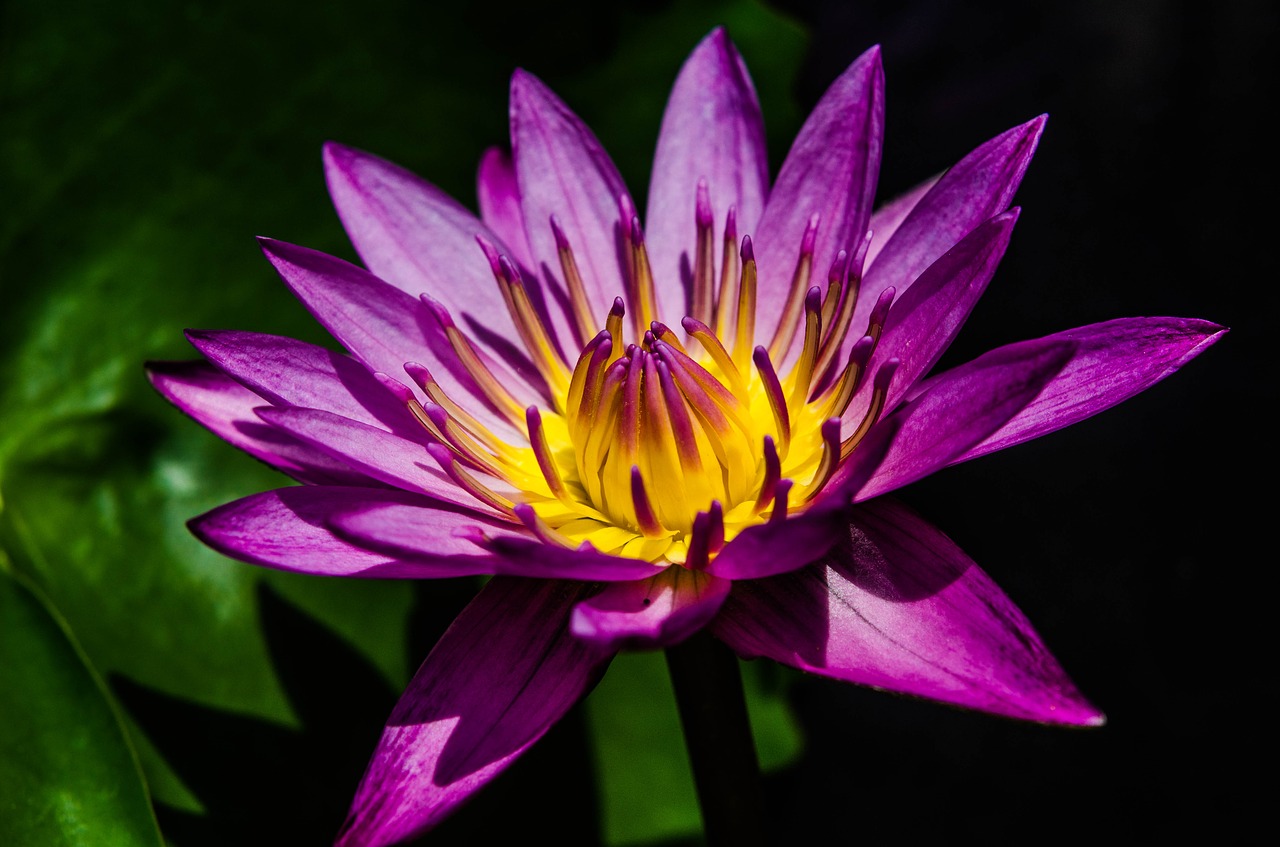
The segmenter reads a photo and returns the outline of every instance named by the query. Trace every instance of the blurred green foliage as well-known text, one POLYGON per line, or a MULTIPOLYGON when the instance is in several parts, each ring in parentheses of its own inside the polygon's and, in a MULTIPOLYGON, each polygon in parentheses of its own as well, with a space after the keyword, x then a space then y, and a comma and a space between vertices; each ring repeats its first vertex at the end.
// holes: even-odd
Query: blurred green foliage
MULTIPOLYGON (((320 798, 337 798, 315 826, 335 827, 395 695, 474 586, 322 579, 267 571, 215 555, 188 535, 184 521, 220 503, 285 483, 283 478, 218 440, 166 404, 145 382, 143 361, 194 357, 181 335, 185 327, 251 329, 331 344, 258 255, 253 236, 268 235, 355 259, 325 194, 319 147, 331 138, 401 163, 474 207, 474 166, 484 148, 506 139, 506 80, 518 64, 541 76, 595 129, 641 203, 665 94, 685 54, 716 24, 726 24, 752 70, 763 104, 775 163, 799 122, 789 92, 806 40, 797 26, 752 0, 694 2, 544 10, 509 1, 472 8, 383 0, 358 4, 121 2, 65 4, 12 0, 0 7, 0 198, 0 296, 0 554, 7 558, 0 580, 0 799, 0 842, 17 845, 156 843, 153 801, 168 843, 208 844, 281 827, 320 798), (255 785, 274 797, 245 797, 255 785)), ((619 845, 691 836, 699 819, 661 655, 622 657, 587 705, 605 842, 619 845)), ((747 666, 752 713, 766 767, 784 763, 800 744, 774 680, 747 666)))

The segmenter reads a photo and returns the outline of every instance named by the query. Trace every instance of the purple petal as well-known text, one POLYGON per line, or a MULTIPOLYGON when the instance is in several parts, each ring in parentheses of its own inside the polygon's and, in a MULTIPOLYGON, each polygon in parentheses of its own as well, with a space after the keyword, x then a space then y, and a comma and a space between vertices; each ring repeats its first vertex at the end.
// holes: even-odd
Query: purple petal
POLYGON ((464 532, 473 550, 484 551, 484 561, 464 563, 469 573, 514 575, 527 577, 608 581, 631 580, 652 575, 656 566, 640 560, 601 553, 590 548, 572 549, 552 545, 530 537, 519 524, 459 517, 440 517, 439 510, 421 502, 387 500, 380 502, 364 502, 330 515, 329 524, 339 536, 359 545, 400 559, 432 561, 437 558, 441 542, 437 534, 455 529, 464 532))
MULTIPOLYGON (((928 373, 952 342, 986 288, 1006 250, 1019 213, 1013 209, 981 224, 927 268, 907 291, 895 300, 884 326, 882 337, 868 367, 868 372, 875 373, 883 363, 891 359, 901 361, 889 388, 885 408, 892 409, 923 374, 928 373)), ((870 394, 864 391, 850 405, 844 415, 846 421, 855 424, 863 418, 870 394)))
POLYGON ((492 578, 452 624, 415 675, 391 715, 337 840, 338 847, 375 847, 400 843, 429 830, 534 743, 597 683, 610 658, 567 632, 568 612, 588 588, 588 584, 498 577, 492 578))
POLYGON ((528 242, 514 165, 509 155, 496 146, 486 150, 482 156, 477 175, 477 195, 482 219, 511 252, 511 258, 520 266, 527 268, 536 268, 528 242))
POLYGON ((254 410, 268 402, 209 364, 202 362, 151 362, 147 364, 148 378, 157 390, 180 410, 237 448, 302 482, 321 484, 369 485, 374 481, 340 462, 284 433, 262 423, 254 410))
POLYGON ((493 517, 498 517, 496 512, 461 489, 439 467, 425 447, 425 430, 419 440, 407 439, 350 419, 324 411, 295 408, 262 408, 258 413, 262 419, 282 432, 387 485, 422 494, 450 504, 472 509, 493 517))
POLYGON ((287 337, 239 331, 207 331, 189 330, 186 337, 198 351, 217 367, 272 405, 321 409, 405 436, 419 434, 422 428, 405 406, 380 383, 367 368, 349 356, 287 337))
POLYGON ((858 492, 856 500, 866 500, 913 482, 943 467, 994 432, 1030 403, 1069 361, 1075 346, 1068 341, 1035 341, 1000 348, 948 372, 923 393, 894 412, 891 417, 901 418, 899 431, 871 480, 858 492))
POLYGON ((400 373, 405 361, 437 361, 426 341, 425 321, 420 318, 420 299, 389 284, 365 270, 340 259, 312 249, 264 238, 259 240, 263 251, 285 282, 323 326, 356 357, 372 370, 392 374, 400 373))
POLYGON ((359 256, 372 273, 416 300, 423 292, 447 306, 463 326, 484 326, 505 339, 517 339, 514 323, 498 291, 490 266, 475 239, 478 234, 508 253, 502 239, 463 206, 436 187, 399 166, 365 152, 330 142, 324 146, 325 173, 332 201, 359 256))
POLYGON ((870 217, 881 159, 884 105, 884 81, 879 48, 874 47, 862 54, 828 89, 802 127, 781 168, 759 226, 755 247, 759 269, 758 286, 760 331, 767 337, 772 333, 788 291, 804 231, 812 214, 821 214, 814 254, 815 273, 822 274, 841 248, 851 253, 864 237, 870 217))
POLYGON ((877 423, 857 445, 852 454, 843 461, 819 494, 822 504, 832 503, 831 508, 838 504, 848 505, 858 499, 858 494, 876 475, 886 456, 896 440, 906 418, 892 415, 877 423))
MULTIPOLYGON (((1086 326, 1048 336, 1042 340, 1075 343, 1075 354, 1038 396, 990 436, 953 459, 952 463, 969 460, 1046 434, 1089 417, 1135 395, 1167 377, 1221 339, 1228 329, 1199 319, 1158 317, 1118 319, 1086 326)), ((921 384, 921 391, 929 390, 940 375, 921 384)))
POLYGON ((658 298, 658 314, 679 317, 690 313, 684 283, 689 278, 695 261, 695 199, 698 180, 707 180, 712 210, 714 248, 718 260, 728 208, 734 206, 739 232, 754 233, 768 194, 768 164, 763 122, 756 93, 746 67, 723 28, 716 28, 699 43, 682 67, 666 105, 653 163, 646 220, 646 242, 650 255, 658 298))
MULTIPOLYGON (((557 296, 566 293, 550 219, 555 215, 568 238, 580 270, 592 313, 604 318, 615 296, 625 293, 618 251, 619 198, 628 192, 614 164, 591 130, 543 83, 527 71, 516 70, 510 85, 510 126, 513 154, 529 243, 535 260, 544 263, 537 269, 548 278, 557 296)), ((574 338, 565 310, 550 309, 558 338, 574 338)))
POLYGON ((836 543, 847 526, 848 498, 838 505, 835 497, 783 520, 772 521, 747 527, 725 546, 706 568, 708 573, 731 580, 762 578, 804 567, 823 555, 836 543))
POLYGON ((864 267, 870 267, 885 245, 920 200, 937 183, 941 173, 922 182, 876 209, 871 217, 869 226, 872 236, 864 262, 864 267))
MULTIPOLYGON (((512 430, 490 406, 458 361, 439 322, 429 315, 420 300, 386 283, 361 268, 313 249, 261 238, 262 249, 287 284, 329 333, 370 369, 392 375, 402 374, 404 362, 415 361, 427 364, 446 393, 496 432, 508 437, 512 430)), ((543 399, 532 387, 513 377, 503 383, 521 403, 530 403, 543 399)), ((513 350, 509 352, 528 367, 533 367, 513 350)))
POLYGON ((598 594, 577 604, 571 617, 571 628, 574 635, 605 650, 634 649, 654 649, 678 643, 703 627, 715 616, 729 592, 731 582, 703 572, 692 571, 681 566, 670 566, 648 579, 613 583, 598 594))
MULTIPOLYGON (((428 502, 407 493, 380 489, 339 486, 298 486, 263 492, 220 506, 188 522, 189 529, 203 542, 227 556, 276 569, 326 576, 350 576, 376 578, 419 578, 457 575, 420 562, 410 562, 359 547, 336 537, 324 523, 333 512, 372 504, 428 502)), ((488 557, 471 541, 448 534, 451 527, 428 524, 440 554, 482 560, 488 557)), ((460 567, 456 573, 477 574, 483 569, 460 567)))
POLYGON ((885 288, 894 287, 900 297, 921 273, 976 226, 1008 208, 1035 151, 1047 118, 1041 116, 1008 131, 981 145, 944 173, 924 196, 920 198, 866 271, 852 325, 864 327, 876 300, 885 288))
POLYGON ((737 582, 713 626, 714 633, 744 657, 765 656, 791 666, 838 679, 1005 716, 1047 723, 1097 726, 1104 722, 1103 715, 1083 698, 1018 608, 969 557, 942 533, 899 504, 883 499, 860 507, 846 540, 828 558, 812 567, 765 580, 737 582))

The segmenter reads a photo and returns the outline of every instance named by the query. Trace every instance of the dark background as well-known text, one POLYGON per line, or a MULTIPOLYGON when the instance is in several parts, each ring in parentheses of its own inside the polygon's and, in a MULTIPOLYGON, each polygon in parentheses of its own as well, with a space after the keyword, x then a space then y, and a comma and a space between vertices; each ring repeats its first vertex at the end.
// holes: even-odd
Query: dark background
MULTIPOLYGON (((751 29, 750 3, 532 4, 503 0, 472 7, 382 1, 346 6, 106 3, 77 17, 16 0, 0 9, 0 59, 12 225, 0 231, 0 291, 12 302, 0 320, 4 410, 0 538, 15 568, 48 595, 124 715, 133 740, 165 759, 207 813, 158 805, 159 827, 174 846, 325 843, 337 825, 397 693, 368 661, 383 600, 408 607, 404 662, 413 667, 475 588, 455 580, 411 588, 340 587, 267 574, 197 549, 180 522, 208 506, 275 484, 155 398, 140 376, 144 358, 188 358, 183 326, 234 327, 323 339, 257 256, 251 236, 265 234, 352 257, 323 191, 318 144, 331 137, 400 162, 472 205, 475 163, 484 145, 503 140, 506 78, 517 64, 541 76, 596 130, 641 198, 657 122, 677 62, 727 9, 764 104, 775 173, 802 118, 846 65, 873 43, 883 46, 888 118, 879 196, 884 200, 944 168, 996 133, 1047 112, 1047 130, 1016 200, 1024 210, 1001 268, 946 359, 959 363, 998 345, 1112 318, 1142 315, 1201 317, 1232 327, 1224 339, 1167 381, 1092 420, 918 482, 901 495, 953 537, 1021 607, 1079 687, 1110 718, 1106 728, 1075 731, 1027 725, 785 672, 766 673, 794 711, 803 735, 800 757, 766 776, 766 815, 777 844, 873 844, 968 838, 1024 844, 1098 838, 1239 840, 1266 824, 1263 788, 1274 750, 1270 580, 1277 558, 1263 531, 1275 520, 1273 430, 1276 275, 1264 256, 1273 241, 1276 10, 1267 2, 771 2, 809 35, 795 79, 775 75, 792 41, 751 29), (235 574, 260 628, 279 692, 256 699, 247 681, 257 670, 200 650, 227 633, 203 630, 202 603, 151 576, 181 569, 235 574), (153 484, 151 471, 181 454, 201 479, 197 495, 153 484), (61 322, 83 347, 71 353, 25 340, 61 322), (73 495, 86 504, 42 536, 37 517, 73 495), (49 432, 27 432, 12 409, 50 414, 49 432), (102 290, 74 264, 83 256, 101 259, 102 290), (92 369, 114 355, 127 363, 121 372, 92 369), (122 493, 123 517, 99 506, 122 493), (103 373, 118 394, 100 401, 103 373), (279 724, 287 700, 297 725, 279 724), (53 309, 63 296, 88 306, 53 309)), ((443 845, 550 837, 565 845, 596 845, 601 827, 588 718, 582 707, 423 843, 443 845)), ((225 590, 212 576, 198 590, 225 590)))

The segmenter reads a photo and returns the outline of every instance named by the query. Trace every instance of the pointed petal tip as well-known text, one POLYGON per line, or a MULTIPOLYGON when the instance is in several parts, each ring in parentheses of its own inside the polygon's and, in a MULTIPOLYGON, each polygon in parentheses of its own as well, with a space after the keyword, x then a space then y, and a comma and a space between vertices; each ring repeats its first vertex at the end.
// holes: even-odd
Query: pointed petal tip
POLYGON ((217 533, 210 531, 209 526, 211 521, 215 519, 218 509, 216 508, 190 518, 184 522, 185 527, 198 541, 216 551, 225 555, 230 555, 220 543, 217 533))
POLYGON ((721 60, 736 61, 738 57, 738 51, 728 33, 727 27, 721 23, 709 31, 690 54, 690 59, 704 49, 715 51, 721 60))
POLYGON ((176 405, 183 411, 187 411, 174 392, 175 388, 181 389, 184 384, 193 378, 202 379, 208 374, 208 368, 212 365, 206 360, 148 360, 143 363, 143 373, 149 384, 167 400, 176 405))
POLYGON ((272 264, 283 274, 286 266, 295 266, 300 269, 309 271, 331 273, 336 268, 351 265, 344 260, 316 249, 266 236, 255 236, 261 251, 272 264))
POLYGON ((512 72, 509 85, 511 99, 513 104, 519 95, 539 93, 547 88, 544 82, 533 73, 521 67, 516 67, 512 72))
POLYGON ((1022 124, 1014 129, 1022 132, 1038 141, 1042 135, 1048 119, 1048 113, 1041 113, 1041 114, 1022 124))
POLYGON ((1106 715, 1077 694, 1075 699, 1057 706, 1050 706, 1048 711, 1042 715, 1039 722, 1060 727, 1086 729, 1104 727, 1107 723, 1106 715))
POLYGON ((354 181, 353 173, 357 162, 362 159, 370 159, 374 158, 369 154, 357 149, 328 139, 322 146, 322 166, 326 182, 329 186, 331 193, 337 190, 340 183, 350 183, 354 181))
POLYGON ((322 159, 326 166, 336 165, 345 160, 353 157, 357 153, 354 149, 332 140, 325 140, 322 145, 322 159))
POLYGON ((883 67, 883 54, 881 45, 877 43, 863 51, 850 65, 844 73, 849 74, 857 69, 862 69, 863 74, 870 78, 875 77, 872 81, 879 85, 883 85, 884 72, 883 67))
POLYGON ((260 249, 267 258, 273 261, 278 258, 282 258, 291 246, 286 242, 267 236, 255 236, 255 239, 260 249))
POLYGON ((283 267, 291 265, 301 265, 305 267, 309 264, 308 259, 319 259, 323 256, 317 251, 281 240, 264 236, 256 236, 259 247, 263 254, 279 272, 283 273, 283 267))
POLYGON ((495 163, 504 165, 509 162, 510 156, 504 147, 495 144, 488 147, 482 152, 480 160, 480 166, 482 170, 488 167, 492 167, 495 163))

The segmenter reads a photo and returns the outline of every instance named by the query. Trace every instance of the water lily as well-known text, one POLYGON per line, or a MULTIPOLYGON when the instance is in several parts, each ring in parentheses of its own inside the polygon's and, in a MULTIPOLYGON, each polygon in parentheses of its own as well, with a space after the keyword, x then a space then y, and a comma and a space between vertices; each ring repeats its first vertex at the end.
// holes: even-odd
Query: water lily
POLYGON ((816 674, 1016 719, 1063 725, 1100 725, 1104 715, 1082 696, 1016 606, 953 541, 889 494, 932 472, 1037 437, 1095 414, 1167 377, 1227 331, 1207 321, 1153 316, 1113 320, 1001 347, 941 373, 934 369, 997 270, 1020 212, 1010 204, 1046 125, 1043 115, 999 134, 905 195, 875 207, 885 105, 880 51, 867 50, 833 83, 805 123, 771 184, 759 105, 745 65, 721 28, 700 42, 679 73, 662 120, 644 217, 596 136, 541 81, 521 69, 510 80, 511 147, 488 151, 478 169, 478 216, 411 172, 368 153, 330 142, 323 150, 328 189, 364 268, 305 247, 263 238, 260 246, 283 280, 348 353, 249 331, 189 331, 202 362, 151 363, 151 380, 163 395, 210 430, 301 483, 245 497, 192 520, 193 533, 224 554, 264 566, 313 574, 406 579, 490 576, 418 670, 388 721, 338 840, 344 844, 391 844, 428 830, 515 759, 590 690, 618 650, 666 648, 706 631, 744 658, 765 657, 816 674))

